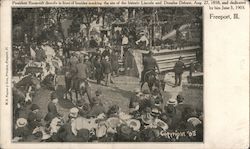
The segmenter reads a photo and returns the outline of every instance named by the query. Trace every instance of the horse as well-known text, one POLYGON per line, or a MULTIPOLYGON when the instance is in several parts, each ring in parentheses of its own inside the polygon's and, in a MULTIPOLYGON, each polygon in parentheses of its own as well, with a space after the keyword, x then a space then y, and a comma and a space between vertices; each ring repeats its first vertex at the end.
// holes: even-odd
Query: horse
POLYGON ((57 75, 55 74, 49 74, 47 75, 46 75, 42 81, 42 84, 46 86, 47 88, 47 89, 51 90, 56 91, 58 86, 57 81, 58 83, 57 79, 57 75))
POLYGON ((17 83, 13 82, 14 83, 12 88, 13 102, 14 103, 13 106, 14 116, 18 117, 20 110, 28 104, 32 102, 32 97, 34 93, 32 90, 36 90, 40 89, 40 82, 37 78, 32 75, 28 75, 24 77, 18 82, 17 83))
POLYGON ((161 87, 161 83, 158 77, 158 75, 154 70, 150 70, 148 71, 147 71, 143 77, 144 77, 144 78, 141 84, 141 90, 143 86, 147 81, 148 86, 151 92, 154 86, 158 88, 159 90, 161 87))
POLYGON ((33 89, 37 90, 41 88, 40 81, 38 78, 31 74, 24 76, 20 81, 15 84, 15 87, 19 89, 21 89, 25 91, 27 91, 31 85, 32 89, 33 89))
POLYGON ((69 92, 71 100, 73 103, 72 97, 72 93, 75 92, 76 97, 76 101, 78 101, 79 96, 80 98, 80 100, 84 98, 83 97, 86 93, 89 100, 91 99, 91 90, 90 85, 87 80, 86 80, 75 78, 72 79, 73 82, 71 88, 70 90, 69 88, 69 92))

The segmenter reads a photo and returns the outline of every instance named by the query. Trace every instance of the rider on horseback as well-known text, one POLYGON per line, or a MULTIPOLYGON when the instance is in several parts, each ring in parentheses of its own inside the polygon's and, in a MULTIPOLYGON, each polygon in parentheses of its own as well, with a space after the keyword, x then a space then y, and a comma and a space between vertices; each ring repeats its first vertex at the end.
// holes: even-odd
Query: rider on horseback
POLYGON ((73 85, 77 86, 77 87, 79 86, 81 82, 86 82, 84 83, 89 84, 87 83, 88 73, 88 65, 87 67, 86 62, 85 64, 82 58, 81 61, 77 64, 74 66, 72 66, 73 71, 72 82, 73 80, 71 88, 73 87, 74 89, 73 85))
POLYGON ((88 67, 86 63, 84 63, 84 59, 82 58, 78 64, 74 65, 72 65, 72 72, 71 70, 72 75, 72 79, 71 88, 69 90, 70 93, 72 89, 73 90, 74 90, 76 94, 76 99, 78 99, 78 94, 80 94, 81 99, 82 97, 86 92, 89 100, 90 100, 91 96, 91 92, 89 82, 88 84, 89 72, 88 67))
POLYGON ((155 68, 157 68, 157 71, 160 72, 159 67, 157 63, 155 58, 153 56, 153 52, 151 51, 149 51, 148 55, 144 56, 143 60, 143 64, 144 68, 141 74, 141 81, 142 83, 146 81, 145 78, 147 77, 145 76, 148 72, 153 71, 155 74, 155 68))

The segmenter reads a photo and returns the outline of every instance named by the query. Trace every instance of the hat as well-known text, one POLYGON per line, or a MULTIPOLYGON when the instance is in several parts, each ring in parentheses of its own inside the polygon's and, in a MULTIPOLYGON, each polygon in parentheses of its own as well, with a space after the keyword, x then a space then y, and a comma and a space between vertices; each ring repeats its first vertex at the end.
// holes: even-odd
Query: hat
POLYGON ((164 131, 168 129, 169 127, 165 122, 159 119, 156 119, 155 121, 156 125, 164 130, 164 131))
POLYGON ((145 110, 146 113, 151 113, 152 109, 150 107, 146 107, 145 110))
POLYGON ((87 129, 90 130, 96 127, 97 127, 97 125, 94 120, 90 119, 87 119, 83 117, 78 117, 72 122, 71 127, 71 129, 73 133, 73 134, 77 135, 79 130, 83 129, 87 129))
POLYGON ((120 112, 119 114, 119 118, 122 120, 127 120, 132 118, 132 116, 123 112, 120 112))
POLYGON ((119 112, 120 107, 116 105, 115 105, 111 106, 111 107, 108 112, 108 114, 114 114, 119 112))
POLYGON ((89 130, 87 129, 82 129, 78 130, 77 136, 83 139, 85 140, 83 141, 88 141, 89 139, 89 130))
POLYGON ((24 118, 21 118, 17 119, 16 123, 17 127, 22 128, 20 127, 25 127, 27 124, 27 120, 24 118))
POLYGON ((151 111, 151 115, 154 116, 159 116, 161 114, 161 110, 160 112, 158 108, 153 108, 151 111))
POLYGON ((32 104, 30 108, 32 112, 33 111, 41 108, 36 104, 32 104))
POLYGON ((57 96, 56 92, 52 92, 50 96, 51 97, 51 101, 52 100, 57 98, 57 96))
POLYGON ((138 34, 143 35, 147 34, 143 31, 142 31, 138 34))
POLYGON ((139 88, 137 88, 135 89, 134 90, 135 93, 140 93, 141 91, 141 89, 139 88))
POLYGON ((150 94, 149 90, 145 90, 144 89, 143 94, 150 94))
POLYGON ((121 120, 120 119, 115 117, 110 117, 112 118, 108 118, 106 121, 106 123, 109 127, 114 128, 115 128, 121 125, 121 120))
POLYGON ((162 101, 161 100, 158 96, 155 100, 155 104, 153 104, 157 107, 159 107, 160 106, 162 101))
POLYGON ((134 119, 130 119, 126 121, 127 125, 133 129, 134 131, 138 131, 140 128, 141 124, 139 120, 134 119))
POLYGON ((176 98, 177 102, 179 103, 184 101, 184 97, 182 95, 178 94, 176 98))
POLYGON ((70 113, 69 116, 76 118, 78 115, 79 109, 75 107, 74 107, 70 109, 70 113))
POLYGON ((145 114, 141 116, 141 118, 143 122, 143 123, 148 124, 152 124, 153 123, 153 119, 152 115, 148 113, 149 114, 145 114))
POLYGON ((99 138, 100 138, 106 135, 107 131, 107 127, 104 125, 99 126, 96 130, 96 137, 99 138))
POLYGON ((99 89, 98 88, 95 92, 96 95, 98 96, 102 94, 102 91, 99 89))
POLYGON ((106 61, 108 59, 110 58, 107 56, 105 56, 106 61))
POLYGON ((100 99, 97 97, 93 97, 92 100, 93 104, 99 104, 100 103, 100 99))
POLYGON ((158 88, 154 88, 152 92, 152 95, 158 95, 159 93, 159 89, 158 88))
POLYGON ((89 58, 89 56, 87 55, 83 58, 86 60, 90 59, 89 58))
POLYGON ((202 123, 199 119, 195 117, 192 117, 188 119, 187 122, 191 123, 194 127, 197 126, 197 125, 202 123))
POLYGON ((150 50, 148 53, 149 55, 153 55, 154 54, 153 51, 150 50))
POLYGON ((127 135, 131 134, 132 130, 133 129, 128 126, 123 124, 124 125, 121 125, 120 129, 121 133, 127 135))
POLYGON ((173 99, 175 98, 171 98, 168 100, 166 105, 172 105, 176 106, 177 104, 177 100, 173 99))
POLYGON ((76 105, 79 107, 83 106, 84 104, 82 100, 77 100, 76 105))

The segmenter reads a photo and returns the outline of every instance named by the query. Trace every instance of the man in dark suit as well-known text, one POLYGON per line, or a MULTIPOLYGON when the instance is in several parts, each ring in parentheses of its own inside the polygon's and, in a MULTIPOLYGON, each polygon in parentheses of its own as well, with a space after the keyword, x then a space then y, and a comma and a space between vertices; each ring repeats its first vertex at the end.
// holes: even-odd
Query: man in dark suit
POLYGON ((174 67, 175 77, 175 86, 180 86, 182 81, 182 76, 185 66, 185 65, 182 61, 182 57, 180 56, 178 61, 176 62, 174 67))
POLYGON ((48 105, 48 112, 44 119, 46 122, 47 120, 47 124, 50 124, 51 120, 57 116, 58 115, 59 115, 58 111, 57 110, 57 106, 56 106, 58 102, 57 94, 54 92, 52 92, 51 95, 51 100, 48 105))
POLYGON ((178 104, 174 107, 179 111, 180 111, 181 116, 182 120, 186 121, 185 120, 185 118, 184 117, 186 113, 187 110, 188 112, 190 108, 191 111, 194 110, 194 107, 191 105, 184 102, 184 97, 183 96, 179 94, 180 95, 177 95, 176 99, 178 104))
POLYGON ((110 83, 114 83, 113 82, 111 78, 111 73, 112 69, 109 57, 107 56, 105 56, 105 58, 102 63, 103 71, 105 78, 105 84, 107 87, 110 83))

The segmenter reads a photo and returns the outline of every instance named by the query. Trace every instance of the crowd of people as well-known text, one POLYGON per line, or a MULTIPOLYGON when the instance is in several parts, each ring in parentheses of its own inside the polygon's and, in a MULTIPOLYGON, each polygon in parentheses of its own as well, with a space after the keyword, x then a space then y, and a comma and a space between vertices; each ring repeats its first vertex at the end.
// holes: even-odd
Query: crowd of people
MULTIPOLYGON (((174 99, 164 99, 159 88, 153 88, 152 91, 136 89, 130 100, 129 107, 129 112, 124 113, 118 105, 111 105, 107 110, 103 103, 102 94, 101 90, 97 89, 93 98, 91 92, 87 92, 89 102, 85 102, 80 97, 68 113, 59 113, 57 109, 59 100, 56 92, 52 92, 50 96, 52 100, 47 104, 48 114, 42 115, 40 111, 41 107, 31 101, 31 105, 23 107, 28 109, 28 114, 24 116, 17 114, 14 120, 15 122, 13 134, 13 141, 26 142, 34 141, 35 142, 144 142, 148 141, 155 142, 190 142, 203 141, 203 125, 202 110, 185 103, 184 98, 180 94, 174 99), (166 105, 164 101, 167 101, 166 105)), ((110 83, 114 83, 111 76, 115 76, 119 75, 119 51, 108 45, 103 49, 97 48, 95 52, 91 53, 82 52, 65 52, 65 46, 59 42, 54 44, 46 42, 31 48, 36 52, 35 56, 31 57, 32 61, 40 62, 47 61, 48 57, 43 49, 48 46, 55 50, 54 57, 60 57, 63 62, 63 68, 54 73, 62 72, 65 77, 65 83, 66 93, 71 91, 74 85, 79 83, 81 80, 88 82, 89 79, 96 80, 96 84, 101 84, 101 80, 105 80, 103 85, 110 85, 110 83)), ((181 81, 181 76, 184 66, 180 59, 175 65, 176 75, 176 86, 180 85, 181 81)), ((154 61, 154 63, 147 64, 153 67, 157 66, 153 58, 148 58, 149 62, 154 61)))
POLYGON ((151 94, 148 90, 136 89, 130 99, 129 108, 129 112, 127 113, 122 112, 122 109, 117 105, 112 105, 107 109, 104 108, 102 91, 98 88, 95 92, 95 96, 91 98, 91 102, 89 103, 78 100, 75 106, 70 109, 68 113, 58 113, 57 106, 59 100, 56 92, 52 92, 50 96, 50 101, 47 106, 48 112, 45 116, 41 116, 40 107, 36 104, 32 104, 26 118, 20 117, 16 120, 13 135, 13 141, 26 142, 196 142, 203 141, 203 115, 202 110, 195 108, 187 103, 186 105, 183 95, 177 95, 176 99, 170 98, 164 106, 163 104, 163 97, 158 89, 156 87, 151 94))

